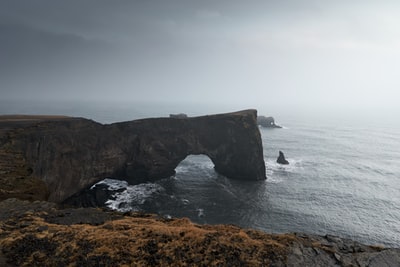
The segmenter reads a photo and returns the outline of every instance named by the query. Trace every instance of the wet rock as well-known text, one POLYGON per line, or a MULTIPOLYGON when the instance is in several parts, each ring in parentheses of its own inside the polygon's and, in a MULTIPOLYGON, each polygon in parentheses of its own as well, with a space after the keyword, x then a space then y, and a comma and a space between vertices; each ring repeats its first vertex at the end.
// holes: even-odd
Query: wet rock
POLYGON ((104 184, 97 184, 93 187, 87 188, 79 192, 64 200, 62 204, 66 206, 81 207, 105 207, 108 200, 113 199, 114 195, 119 192, 123 191, 125 189, 113 190, 109 190, 108 186, 104 184))
POLYGON ((285 165, 288 165, 289 163, 285 158, 284 153, 281 151, 279 151, 279 155, 277 159, 277 163, 285 165))

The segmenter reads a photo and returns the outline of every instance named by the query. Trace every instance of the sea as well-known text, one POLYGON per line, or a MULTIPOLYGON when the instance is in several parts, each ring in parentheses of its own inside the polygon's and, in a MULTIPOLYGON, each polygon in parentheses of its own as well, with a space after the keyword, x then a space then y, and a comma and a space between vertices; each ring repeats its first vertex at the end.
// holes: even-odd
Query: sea
MULTIPOLYGON (((278 113, 260 115, 273 115, 277 124, 282 125, 280 129, 259 128, 262 138, 267 176, 267 180, 250 182, 229 179, 217 173, 210 159, 204 155, 190 155, 177 166, 175 175, 150 183, 129 185, 125 182, 108 177, 92 187, 92 191, 99 185, 110 193, 110 199, 104 204, 111 209, 122 211, 137 211, 154 213, 167 218, 178 217, 187 217, 198 224, 230 224, 257 229, 270 233, 280 233, 297 232, 322 235, 328 234, 351 239, 368 244, 400 247, 400 125, 394 116, 368 116, 349 114, 322 116, 302 116, 289 112, 282 115, 278 113), (276 162, 280 149, 284 153, 290 165, 281 165, 276 162)), ((155 112, 155 108, 136 108, 110 106, 106 109, 89 109, 83 105, 76 108, 56 111, 63 114, 87 117, 104 123, 160 115, 168 116, 168 107, 155 112)), ((54 109, 33 107, 25 110, 25 113, 56 113, 54 109)), ((0 110, 3 113, 22 113, 11 106, 6 110, 0 110)), ((187 115, 198 115, 202 113, 200 109, 187 115)), ((206 109, 202 114, 209 114, 206 109)))

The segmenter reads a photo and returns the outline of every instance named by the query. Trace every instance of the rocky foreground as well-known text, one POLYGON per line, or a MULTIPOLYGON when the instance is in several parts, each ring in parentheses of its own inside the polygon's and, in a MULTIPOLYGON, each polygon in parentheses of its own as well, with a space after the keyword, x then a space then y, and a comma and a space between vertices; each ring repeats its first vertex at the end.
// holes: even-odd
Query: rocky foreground
POLYGON ((40 201, 30 202, 13 199, 0 202, 0 266, 380 266, 400 266, 400 249, 386 249, 382 247, 369 246, 331 236, 322 237, 299 234, 267 234, 259 231, 244 229, 230 225, 197 225, 186 219, 171 219, 140 213, 130 213, 124 214, 92 208, 82 209, 58 209, 55 203, 40 201))

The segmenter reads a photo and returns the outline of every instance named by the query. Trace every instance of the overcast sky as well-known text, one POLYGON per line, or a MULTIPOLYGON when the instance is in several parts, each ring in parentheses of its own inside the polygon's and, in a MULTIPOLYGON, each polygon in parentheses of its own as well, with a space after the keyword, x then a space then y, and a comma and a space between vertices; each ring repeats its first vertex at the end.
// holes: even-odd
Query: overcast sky
POLYGON ((135 102, 141 101, 228 104, 262 108, 279 106, 288 109, 295 107, 306 108, 326 108, 395 109, 400 99, 400 1, 371 1, 278 0, 274 1, 232 0, 62 0, 0 0, 0 99, 5 100, 32 100, 39 99, 60 100, 116 101, 135 102))

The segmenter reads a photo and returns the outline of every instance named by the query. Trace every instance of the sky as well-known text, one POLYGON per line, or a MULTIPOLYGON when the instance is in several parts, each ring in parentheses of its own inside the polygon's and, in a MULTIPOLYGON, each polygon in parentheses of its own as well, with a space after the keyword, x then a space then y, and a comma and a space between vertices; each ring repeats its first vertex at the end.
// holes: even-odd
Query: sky
POLYGON ((400 97, 400 1, 338 0, 279 0, 273 1, 239 0, 43 0, 0 0, 0 101, 60 101, 174 103, 225 105, 235 107, 254 107, 263 110, 285 110, 308 109, 314 111, 326 109, 341 110, 378 110, 397 111, 400 97))

